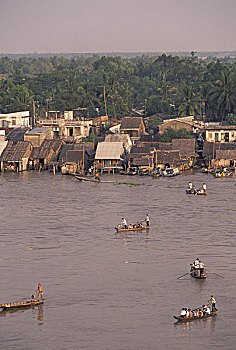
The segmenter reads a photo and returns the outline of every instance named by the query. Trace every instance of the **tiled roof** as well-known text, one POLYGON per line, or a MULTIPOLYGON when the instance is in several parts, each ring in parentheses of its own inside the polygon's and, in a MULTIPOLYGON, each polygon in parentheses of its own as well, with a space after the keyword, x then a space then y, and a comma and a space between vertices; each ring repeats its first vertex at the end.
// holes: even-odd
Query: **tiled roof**
POLYGON ((216 150, 216 154, 215 159, 223 159, 236 160, 236 149, 232 150, 216 150))
POLYGON ((142 117, 124 117, 122 120, 121 125, 121 129, 139 129, 142 119, 142 117))
POLYGON ((81 150, 67 150, 65 158, 65 162, 74 162, 76 163, 83 160, 83 151, 81 150))
POLYGON ((194 157, 196 156, 195 149, 195 139, 193 138, 190 139, 173 139, 172 142, 172 150, 179 150, 182 158, 183 157, 187 158, 190 157, 194 157))
POLYGON ((155 159, 158 164, 172 163, 170 164, 180 162, 180 152, 178 151, 161 151, 157 150, 154 155, 154 161, 155 159))
POLYGON ((33 159, 43 159, 47 158, 50 152, 50 149, 49 148, 39 147, 34 147, 31 153, 30 158, 33 159))
POLYGON ((24 134, 30 129, 26 128, 16 128, 14 129, 8 133, 7 137, 6 139, 10 141, 24 141, 24 134))

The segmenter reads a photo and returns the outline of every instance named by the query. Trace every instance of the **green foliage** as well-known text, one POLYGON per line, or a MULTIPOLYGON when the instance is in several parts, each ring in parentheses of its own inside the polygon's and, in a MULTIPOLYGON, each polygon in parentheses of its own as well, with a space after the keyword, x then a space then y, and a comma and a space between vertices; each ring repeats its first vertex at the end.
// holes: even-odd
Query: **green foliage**
POLYGON ((162 135, 158 135, 158 141, 161 142, 171 143, 172 141, 172 139, 187 139, 192 138, 192 136, 189 132, 184 129, 175 130, 171 128, 167 128, 163 134, 162 135))
POLYGON ((146 56, 130 58, 112 57, 100 57, 96 55, 88 57, 78 57, 66 58, 62 56, 42 57, 20 57, 16 59, 5 57, 0 58, 0 112, 5 113, 25 109, 34 101, 38 101, 40 115, 47 110, 66 110, 81 107, 87 108, 90 116, 96 116, 95 108, 99 108, 101 114, 105 114, 104 93, 104 86, 108 113, 110 117, 120 118, 129 115, 132 108, 143 108, 145 116, 150 116, 157 113, 162 113, 176 115, 201 115, 205 113, 207 119, 222 120, 230 113, 235 113, 236 107, 236 64, 234 60, 224 59, 199 60, 192 52, 192 57, 176 57, 164 54, 156 57, 150 57, 146 56))
POLYGON ((156 128, 162 123, 162 119, 158 116, 153 116, 155 117, 150 117, 147 121, 147 126, 151 128, 156 128))

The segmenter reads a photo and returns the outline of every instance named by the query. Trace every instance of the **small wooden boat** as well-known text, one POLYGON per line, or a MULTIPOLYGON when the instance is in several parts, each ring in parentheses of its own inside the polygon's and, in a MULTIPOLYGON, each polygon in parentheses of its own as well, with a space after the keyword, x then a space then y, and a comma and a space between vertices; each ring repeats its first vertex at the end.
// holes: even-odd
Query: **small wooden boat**
POLYGON ((207 193, 208 192, 201 190, 197 190, 195 194, 198 195, 205 195, 206 197, 207 193))
POLYGON ((100 179, 99 179, 95 177, 96 178, 87 177, 83 176, 75 175, 75 178, 80 181, 84 181, 95 182, 100 182, 100 179))
POLYGON ((117 232, 128 232, 135 231, 146 230, 150 229, 150 226, 144 226, 142 227, 132 228, 128 228, 128 229, 116 227, 115 230, 116 228, 117 232))
POLYGON ((213 312, 212 312, 209 314, 201 316, 191 317, 185 318, 187 317, 179 316, 173 316, 175 319, 181 322, 186 322, 195 321, 195 320, 207 318, 217 315, 217 310, 213 312))
POLYGON ((4 310, 20 308, 31 307, 39 305, 44 303, 44 300, 37 301, 33 301, 27 300, 29 301, 24 301, 20 302, 10 303, 0 304, 0 308, 2 308, 4 310))
POLYGON ((196 189, 186 189, 185 192, 187 194, 196 194, 197 190, 196 192, 196 189))
POLYGON ((206 279, 207 277, 206 273, 206 269, 203 269, 202 273, 201 274, 200 269, 190 269, 190 275, 195 278, 200 279, 206 279))
POLYGON ((162 176, 165 177, 171 177, 176 176, 180 174, 180 172, 178 168, 166 168, 166 169, 162 171, 162 176))

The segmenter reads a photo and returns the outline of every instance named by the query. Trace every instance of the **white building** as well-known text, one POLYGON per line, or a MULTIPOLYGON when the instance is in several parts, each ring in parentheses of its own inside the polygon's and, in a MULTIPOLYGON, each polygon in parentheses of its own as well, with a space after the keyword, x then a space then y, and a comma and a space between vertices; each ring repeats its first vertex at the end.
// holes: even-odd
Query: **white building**
POLYGON ((0 127, 8 128, 9 127, 17 128, 18 127, 29 127, 30 125, 30 118, 29 111, 21 111, 23 112, 19 112, 4 114, 0 114, 0 127))

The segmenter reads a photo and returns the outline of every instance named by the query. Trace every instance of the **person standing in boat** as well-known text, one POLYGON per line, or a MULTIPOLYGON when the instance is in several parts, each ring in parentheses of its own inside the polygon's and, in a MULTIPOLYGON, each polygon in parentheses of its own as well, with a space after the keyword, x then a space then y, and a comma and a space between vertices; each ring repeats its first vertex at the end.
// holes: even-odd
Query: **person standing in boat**
POLYGON ((127 222, 125 218, 122 218, 121 225, 122 223, 123 228, 127 229, 128 227, 128 226, 127 222))
POLYGON ((206 193, 207 188, 205 183, 203 183, 202 188, 203 192, 206 193))
POLYGON ((216 311, 216 300, 213 295, 212 295, 209 301, 211 303, 212 309, 211 311, 214 312, 216 311))
POLYGON ((38 285, 37 291, 38 295, 38 302, 40 299, 43 300, 43 288, 39 282, 38 285))
POLYGON ((150 226, 150 220, 148 214, 146 214, 146 219, 145 217, 146 225, 146 226, 150 226))
POLYGON ((188 185, 188 189, 191 191, 193 189, 193 185, 191 181, 190 181, 188 185))

